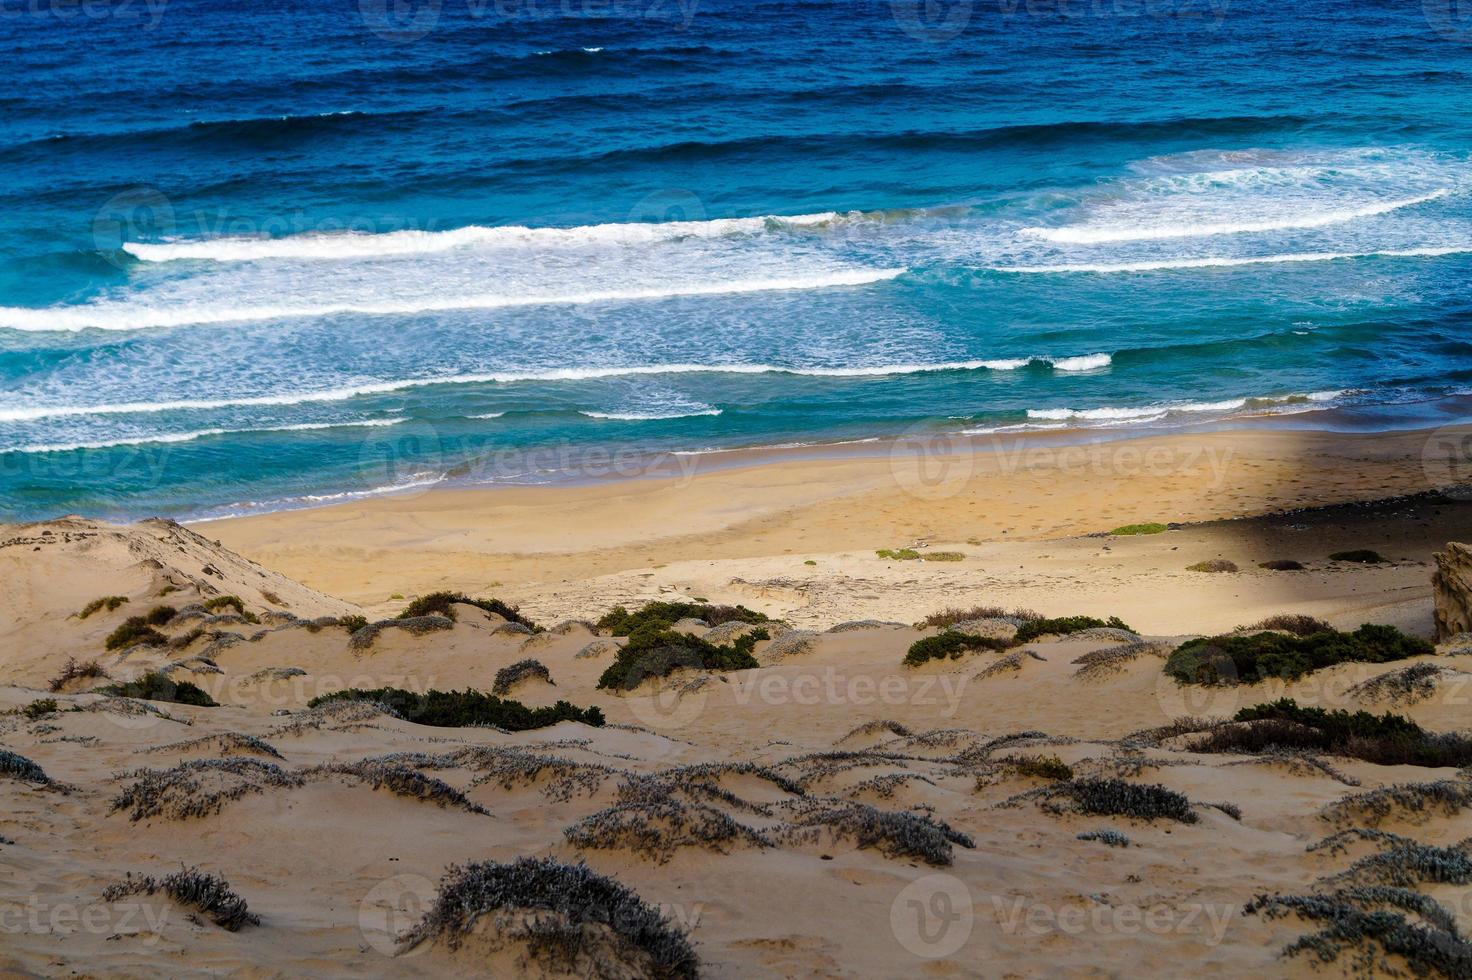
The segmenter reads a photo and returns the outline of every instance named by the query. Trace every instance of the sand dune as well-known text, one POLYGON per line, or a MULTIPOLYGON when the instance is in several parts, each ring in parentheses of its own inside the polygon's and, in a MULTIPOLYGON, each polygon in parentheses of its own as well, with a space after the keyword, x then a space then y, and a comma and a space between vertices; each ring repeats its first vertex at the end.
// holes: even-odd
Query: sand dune
MULTIPOLYGON (((1405 871, 1399 833, 1453 861, 1472 802, 1466 771, 1307 753, 1200 752, 1207 721, 1280 696, 1330 708, 1396 710, 1430 731, 1465 729, 1472 653, 1456 646, 1396 663, 1341 663, 1289 682, 1225 687, 1179 686, 1161 668, 1185 635, 1159 632, 1181 612, 1131 623, 1144 637, 1109 627, 903 667, 910 646, 938 630, 865 617, 863 600, 826 625, 801 616, 805 628, 680 621, 677 632, 729 645, 762 628, 751 648, 759 667, 723 672, 684 669, 626 690, 597 687, 627 639, 597 634, 608 603, 564 608, 540 633, 472 604, 390 622, 283 578, 180 526, 158 521, 123 527, 72 518, 3 530, 5 688, 0 686, 0 784, 0 912, 6 916, 0 967, 23 974, 260 972, 299 975, 419 975, 426 972, 598 976, 1151 975, 1313 972, 1313 954, 1284 957, 1285 946, 1325 925, 1248 906, 1260 897, 1319 894, 1396 880, 1443 905, 1442 929, 1472 929, 1468 883, 1405 871), (528 707, 598 708, 606 725, 569 721, 523 731, 418 724, 366 701, 307 702, 345 687, 492 691, 501 688, 528 707), (106 695, 97 689, 160 670, 209 694, 215 707, 106 695), (158 639, 108 651, 107 638, 132 615, 155 619, 158 639), (539 910, 491 902, 546 886, 558 901, 539 910), (95 660, 106 676, 79 676, 49 690, 67 659, 95 660), (1364 800, 1354 797, 1399 784, 1436 784, 1364 800), (514 862, 522 856, 587 867, 587 872, 514 862), (128 601, 78 617, 90 601, 107 595, 128 601), (1424 662, 1415 686, 1384 679, 1424 662)), ((1380 609, 1424 631, 1426 568, 1410 563, 1309 573, 1344 628, 1380 609)), ((1104 611, 1097 538, 1046 543, 1052 553, 1093 554, 1073 567, 1073 604, 1043 609, 1049 615, 1104 611)), ((805 608, 728 582, 729 593, 774 616, 805 608)), ((1206 526, 1154 537, 1198 542, 1221 532, 1206 526)), ((770 572, 755 560, 737 578, 761 582, 770 572)), ((966 626, 968 635, 1010 635, 1004 627, 966 626)), ((1348 949, 1331 969, 1348 969, 1358 949, 1348 949)), ((1398 534, 1424 523, 1406 511, 1398 534)))

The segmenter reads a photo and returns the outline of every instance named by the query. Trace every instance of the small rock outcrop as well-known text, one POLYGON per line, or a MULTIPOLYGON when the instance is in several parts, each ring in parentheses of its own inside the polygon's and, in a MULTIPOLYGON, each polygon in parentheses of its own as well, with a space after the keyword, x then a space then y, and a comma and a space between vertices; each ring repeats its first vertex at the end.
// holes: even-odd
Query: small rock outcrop
POLYGON ((1437 641, 1444 640, 1461 633, 1472 632, 1472 545, 1448 541, 1445 551, 1434 555, 1436 569, 1432 577, 1435 608, 1434 616, 1437 641))

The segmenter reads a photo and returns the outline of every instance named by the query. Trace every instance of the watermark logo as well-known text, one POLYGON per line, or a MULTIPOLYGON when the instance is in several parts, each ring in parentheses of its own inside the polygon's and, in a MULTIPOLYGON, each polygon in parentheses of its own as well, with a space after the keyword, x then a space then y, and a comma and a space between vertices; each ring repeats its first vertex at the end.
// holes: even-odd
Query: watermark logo
POLYGON ((949 499, 964 491, 977 466, 977 456, 974 441, 963 435, 938 433, 914 427, 895 440, 890 447, 890 471, 897 485, 906 492, 920 499, 936 501, 949 499))
POLYGON ((1422 449, 1422 468, 1429 487, 1457 500, 1472 500, 1472 427, 1463 425, 1444 427, 1436 430, 1427 437, 1422 449))
POLYGON ((902 889, 892 902, 890 910, 890 925, 893 936, 910 954, 923 959, 933 960, 952 956, 962 949, 970 937, 975 924, 975 912, 970 889, 959 879, 949 874, 937 873, 919 878, 902 889))
POLYGON ((892 17, 904 33, 914 39, 928 43, 939 43, 953 40, 965 31, 973 16, 973 0, 890 0, 892 17))
POLYGON ((104 203, 93 218, 92 235, 95 248, 111 264, 119 269, 129 263, 122 248, 126 243, 147 240, 156 240, 172 236, 176 228, 175 212, 169 199, 154 187, 138 186, 115 194, 104 203))
POLYGON ((1231 920, 1240 913, 1240 905, 1197 903, 1175 906, 1160 902, 1144 907, 1126 904, 1116 905, 1097 903, 1086 906, 1076 904, 1054 905, 1029 901, 1026 897, 1005 898, 993 895, 991 899, 994 913, 1003 933, 1010 936, 1022 935, 1040 938, 1061 934, 1073 936, 1090 935, 1112 935, 1135 936, 1143 934, 1193 937, 1206 946, 1215 948, 1222 942, 1231 920))
POLYGON ((1472 41, 1472 0, 1422 0, 1423 15, 1429 26, 1438 34, 1448 39, 1461 43, 1472 41))
POLYGON ((358 921, 360 933, 369 947, 386 956, 412 956, 424 947, 400 953, 400 942, 428 913, 437 895, 437 886, 425 876, 414 874, 401 874, 380 881, 367 892, 359 904, 358 921))
POLYGON ((442 0, 359 0, 359 9, 365 27, 379 38, 396 43, 406 43, 420 40, 433 31, 439 21, 442 0))

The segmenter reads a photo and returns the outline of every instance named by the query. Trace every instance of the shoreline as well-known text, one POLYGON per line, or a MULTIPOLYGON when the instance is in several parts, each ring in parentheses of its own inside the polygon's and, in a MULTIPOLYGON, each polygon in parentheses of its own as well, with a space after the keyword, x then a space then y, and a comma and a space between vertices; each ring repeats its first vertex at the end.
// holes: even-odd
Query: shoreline
MULTIPOLYGON (((959 588, 984 587, 1000 562, 1024 566, 1041 543, 1077 540, 1127 524, 1155 522, 1182 525, 1237 521, 1312 507, 1386 500, 1462 482, 1433 440, 1458 448, 1472 423, 1442 429, 1356 434, 1275 426, 1049 444, 1033 439, 978 437, 905 451, 766 460, 740 457, 681 476, 534 487, 434 488, 425 492, 196 524, 195 530, 273 569, 378 613, 403 604, 398 597, 442 589, 499 595, 550 615, 579 604, 674 591, 728 601, 758 602, 761 589, 730 585, 733 579, 788 578, 819 581, 832 574, 859 580, 875 571, 877 549, 911 547, 962 552, 966 559, 949 565, 926 561, 907 563, 933 584, 950 582, 959 588)), ((1131 548, 1160 542, 1162 536, 1108 539, 1131 548)))
MULTIPOLYGON (((1164 425, 1151 418, 1125 418, 1093 424, 1031 424, 990 429, 941 428, 931 424, 913 425, 903 431, 819 440, 684 450, 639 450, 596 444, 574 447, 510 447, 453 465, 439 475, 418 468, 393 483, 361 490, 349 489, 260 502, 248 501, 219 505, 177 518, 182 524, 203 524, 321 508, 427 492, 576 487, 643 479, 689 478, 699 470, 711 471, 734 467, 843 458, 879 458, 901 450, 902 443, 921 453, 956 441, 977 446, 1005 439, 1046 446, 1084 445, 1225 431, 1292 430, 1369 435, 1436 429, 1472 421, 1472 394, 1452 394, 1425 400, 1317 407, 1236 415, 1164 425), (546 480, 530 480, 524 475, 505 479, 487 475, 508 455, 531 471, 548 474, 546 480), (552 463, 544 469, 537 465, 543 456, 552 463)), ((115 516, 109 519, 136 520, 149 515, 115 516)))

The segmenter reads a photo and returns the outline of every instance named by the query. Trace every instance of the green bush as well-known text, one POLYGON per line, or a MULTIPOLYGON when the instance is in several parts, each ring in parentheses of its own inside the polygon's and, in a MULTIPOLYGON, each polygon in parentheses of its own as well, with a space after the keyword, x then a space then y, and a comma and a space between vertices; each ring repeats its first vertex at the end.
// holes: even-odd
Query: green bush
POLYGON ((518 607, 506 603, 498 599, 475 599, 458 592, 440 591, 416 598, 395 618, 408 619, 437 614, 455 620, 453 606, 457 604, 470 605, 500 616, 509 621, 519 623, 539 633, 542 629, 533 622, 519 613, 518 607))
POLYGON ((895 560, 918 560, 921 556, 917 550, 909 548, 904 548, 900 549, 880 549, 876 551, 876 555, 882 559, 895 560))
POLYGON ((1021 775, 1056 780, 1071 780, 1074 775, 1073 769, 1056 755, 1049 756, 1036 755, 1008 757, 1000 761, 1021 775))
POLYGON ((172 606, 158 605, 145 614, 130 617, 117 627, 105 640, 105 647, 109 650, 120 649, 139 644, 154 645, 165 645, 169 639, 154 627, 163 625, 171 620, 177 612, 172 606))
POLYGON ((1369 564, 1385 563, 1389 560, 1372 549, 1355 549, 1333 553, 1329 555, 1330 560, 1369 564))
POLYGON ((100 689, 101 694, 206 707, 218 706, 208 693, 191 682, 174 680, 161 672, 149 672, 142 677, 125 683, 114 684, 100 689))
POLYGON ((633 689, 649 677, 663 677, 680 668, 692 668, 716 671, 724 671, 755 668, 760 666, 751 652, 757 641, 769 638, 765 629, 759 629, 738 638, 729 646, 718 646, 703 639, 676 632, 651 622, 637 628, 599 679, 597 688, 633 689))
POLYGON ((1056 618, 1032 620, 1020 627, 1014 641, 1014 645, 1019 645, 1045 635, 1067 635, 1088 629, 1106 627, 1134 632, 1119 617, 1111 616, 1107 621, 1088 616, 1073 616, 1056 618))
POLYGON ((246 610, 243 602, 237 595, 222 595, 210 599, 204 602, 203 607, 207 612, 218 613, 221 609, 233 608, 237 614, 244 615, 246 610))
POLYGON ((1407 635, 1390 626, 1365 624, 1351 634, 1325 630, 1306 636, 1286 636, 1278 633, 1234 634, 1190 640, 1175 649, 1163 669, 1180 683, 1212 685, 1240 683, 1253 684, 1272 677, 1290 681, 1310 672, 1344 662, 1381 663, 1434 653, 1434 647, 1427 641, 1407 635))
POLYGON ((1238 566, 1232 561, 1218 558, 1198 562, 1186 567, 1188 571, 1204 573, 1235 573, 1239 571, 1238 566))
POLYGON ((1001 619, 1020 622, 1032 620, 1040 620, 1044 618, 1040 613, 1024 608, 1006 609, 1000 606, 990 606, 979 605, 971 607, 948 607, 928 616, 923 620, 915 624, 918 630, 930 627, 945 629, 965 621, 981 619, 1001 619))
POLYGON ((309 709, 334 701, 364 701, 382 704, 409 722, 436 727, 494 726, 512 732, 546 727, 562 721, 575 721, 598 727, 604 724, 603 714, 597 707, 579 708, 563 700, 551 706, 530 708, 520 702, 468 689, 463 692, 430 690, 422 694, 398 688, 385 687, 377 689, 349 689, 317 697, 308 702, 309 709))
POLYGON ((69 657, 61 672, 49 681, 49 689, 53 692, 59 692, 70 682, 77 679, 106 679, 108 675, 102 666, 95 660, 80 662, 73 657, 69 657))
POLYGON ((653 601, 632 613, 622 606, 617 606, 598 620, 595 625, 598 630, 609 630, 613 636, 630 636, 641 627, 652 626, 658 629, 668 629, 681 619, 692 618, 701 620, 713 627, 729 622, 741 622, 753 624, 771 622, 767 616, 740 605, 714 605, 706 603, 653 601))
POLYGON ((1117 778, 1094 778, 1059 784, 1067 795, 1073 799, 1081 812, 1096 815, 1120 815, 1148 821, 1163 817, 1186 823, 1195 823, 1198 818, 1186 796, 1158 784, 1133 784, 1117 778))
POLYGON ((368 619, 362 615, 349 615, 338 618, 337 625, 350 634, 354 633, 368 625, 368 619))
POLYGON ((25 717, 30 720, 35 720, 58 710, 58 702, 54 699, 47 698, 34 701, 27 704, 23 710, 25 717))
POLYGON ((1276 614, 1265 618, 1246 628, 1239 629, 1240 632, 1278 630, 1288 632, 1300 636, 1307 636, 1321 632, 1334 632, 1334 628, 1327 622, 1305 614, 1276 614))
POLYGON ((982 650, 1001 651, 1008 649, 1011 644, 1002 639, 946 631, 933 636, 922 638, 911 645, 903 660, 904 666, 915 667, 933 659, 957 659, 969 652, 982 650))
POLYGON ((1291 698, 1241 709, 1233 720, 1254 723, 1250 726, 1218 727, 1190 746, 1190 751, 1258 753, 1275 749, 1304 750, 1355 758, 1382 765, 1411 765, 1431 767, 1459 767, 1472 765, 1472 738, 1461 734, 1427 732, 1412 720, 1390 713, 1378 716, 1366 711, 1352 712, 1300 706, 1291 698))
POLYGON ((109 612, 116 610, 119 606, 130 601, 127 597, 114 595, 99 598, 91 601, 76 614, 79 619, 85 619, 97 611, 104 609, 109 612))
POLYGON ((1111 535, 1118 536, 1150 535, 1168 531, 1168 525, 1156 522, 1144 523, 1131 524, 1118 527, 1109 532, 1111 535))

